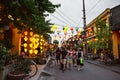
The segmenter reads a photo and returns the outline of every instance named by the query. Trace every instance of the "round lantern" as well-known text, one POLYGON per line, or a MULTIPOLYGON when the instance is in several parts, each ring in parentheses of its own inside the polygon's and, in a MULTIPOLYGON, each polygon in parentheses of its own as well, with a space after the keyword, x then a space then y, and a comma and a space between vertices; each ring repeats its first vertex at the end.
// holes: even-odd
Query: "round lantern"
POLYGON ((75 28, 71 27, 70 30, 73 31, 74 29, 75 28))
POLYGON ((29 33, 26 31, 25 30, 24 35, 27 35, 29 33))
POLYGON ((33 32, 30 32, 30 36, 33 36, 33 32))
POLYGON ((82 35, 82 38, 86 37, 84 36, 86 35, 82 35))

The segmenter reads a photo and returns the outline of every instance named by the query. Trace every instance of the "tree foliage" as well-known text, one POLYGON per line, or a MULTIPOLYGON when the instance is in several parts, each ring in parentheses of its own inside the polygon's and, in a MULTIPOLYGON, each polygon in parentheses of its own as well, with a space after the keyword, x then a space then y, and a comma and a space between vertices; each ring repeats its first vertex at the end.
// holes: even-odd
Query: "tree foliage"
POLYGON ((96 41, 91 43, 90 46, 90 47, 100 49, 108 50, 110 48, 111 42, 111 37, 109 36, 111 36, 109 28, 111 27, 107 25, 105 21, 102 21, 98 19, 96 22, 97 31, 96 36, 97 40, 96 41))
POLYGON ((53 4, 48 0, 0 0, 0 3, 3 7, 3 12, 1 9, 1 12, 5 13, 3 19, 5 19, 4 22, 0 22, 0 24, 2 23, 6 23, 3 25, 7 25, 11 22, 13 22, 16 27, 20 30, 22 30, 24 28, 32 28, 34 32, 41 34, 44 34, 51 33, 49 25, 50 25, 50 22, 45 20, 45 16, 46 16, 45 12, 52 13, 56 10, 55 9, 59 7, 60 6, 59 4, 55 5, 53 4), (7 17, 10 16, 10 18, 7 17))

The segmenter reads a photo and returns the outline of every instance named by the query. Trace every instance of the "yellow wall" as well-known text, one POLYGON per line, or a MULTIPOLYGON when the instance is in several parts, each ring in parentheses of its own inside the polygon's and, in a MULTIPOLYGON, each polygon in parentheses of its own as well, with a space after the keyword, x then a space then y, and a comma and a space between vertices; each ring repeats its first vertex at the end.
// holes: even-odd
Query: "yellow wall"
POLYGON ((12 35, 13 39, 12 37, 12 43, 15 47, 12 49, 12 53, 19 52, 20 54, 20 50, 21 40, 21 34, 18 34, 18 29, 16 28, 12 30, 12 35))
POLYGON ((115 59, 116 59, 120 58, 118 56, 118 39, 117 32, 113 31, 112 35, 113 45, 113 54, 115 59))

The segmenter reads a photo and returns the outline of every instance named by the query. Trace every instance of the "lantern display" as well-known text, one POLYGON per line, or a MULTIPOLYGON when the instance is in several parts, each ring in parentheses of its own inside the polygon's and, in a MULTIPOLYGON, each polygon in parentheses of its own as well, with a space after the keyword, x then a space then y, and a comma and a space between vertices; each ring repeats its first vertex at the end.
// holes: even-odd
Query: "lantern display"
POLYGON ((22 38, 23 36, 22 43, 23 47, 22 45, 23 49, 21 49, 22 51, 20 52, 24 52, 28 54, 28 57, 33 57, 38 56, 36 55, 40 53, 41 50, 42 53, 44 48, 42 47, 44 47, 43 43, 45 42, 43 36, 44 35, 39 35, 35 34, 30 30, 31 31, 27 30, 29 31, 24 31, 23 34, 22 38), (38 47, 40 50, 39 52, 38 47))

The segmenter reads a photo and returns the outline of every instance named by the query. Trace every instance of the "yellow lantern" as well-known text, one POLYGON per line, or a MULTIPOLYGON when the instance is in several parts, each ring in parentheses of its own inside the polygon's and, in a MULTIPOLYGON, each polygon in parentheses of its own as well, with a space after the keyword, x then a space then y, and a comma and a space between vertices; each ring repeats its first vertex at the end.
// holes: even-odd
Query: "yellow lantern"
POLYGON ((104 38, 102 38, 102 41, 104 41, 104 38))
POLYGON ((33 44, 31 43, 29 45, 31 49, 33 46, 33 44))
POLYGON ((24 51, 27 52, 27 49, 25 47, 24 51))
POLYGON ((31 37, 29 38, 32 43, 33 39, 33 38, 31 37))
POLYGON ((42 47, 39 48, 42 49, 42 47))
POLYGON ((26 47, 27 47, 27 43, 24 43, 23 46, 26 47))
POLYGON ((29 53, 32 54, 33 52, 32 48, 30 51, 29 49, 29 53))
POLYGON ((35 42, 38 42, 39 40, 39 38, 37 38, 36 37, 35 42))
POLYGON ((38 50, 34 50, 34 53, 37 54, 38 52, 38 50))
POLYGON ((26 37, 24 37, 24 40, 27 41, 29 39, 26 37))
POLYGON ((98 41, 98 38, 95 38, 95 41, 98 41))

